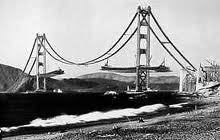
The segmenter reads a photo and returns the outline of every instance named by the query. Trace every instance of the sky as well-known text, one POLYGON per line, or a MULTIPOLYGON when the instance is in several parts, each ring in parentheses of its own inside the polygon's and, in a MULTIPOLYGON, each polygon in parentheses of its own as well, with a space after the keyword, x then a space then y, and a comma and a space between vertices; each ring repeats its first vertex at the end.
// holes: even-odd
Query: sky
MULTIPOLYGON (((23 69, 27 60, 37 33, 45 33, 49 41, 56 51, 69 60, 76 62, 83 62, 89 60, 98 56, 110 48, 114 42, 118 39, 127 26, 137 10, 137 5, 146 6, 150 5, 154 14, 158 20, 162 27, 169 37, 183 54, 197 67, 206 59, 213 60, 220 63, 220 45, 220 20, 219 16, 220 2, 219 0, 145 0, 84 0, 77 1, 67 0, 0 0, 0 42, 1 46, 0 57, 0 63, 23 69)), ((99 72, 100 68, 105 62, 90 66, 71 66, 62 64, 53 60, 48 55, 47 70, 50 71, 60 68, 64 70, 66 74, 61 77, 75 77, 86 73, 99 72)), ((135 36, 122 51, 114 57, 109 60, 109 64, 115 66, 135 66, 136 40, 135 36)), ((159 65, 165 58, 167 66, 170 66, 177 74, 180 68, 161 47, 152 36, 151 38, 152 60, 151 65, 159 65)), ((156 30, 156 26, 152 23, 152 27, 156 30)), ((133 30, 137 24, 134 24, 133 30)))

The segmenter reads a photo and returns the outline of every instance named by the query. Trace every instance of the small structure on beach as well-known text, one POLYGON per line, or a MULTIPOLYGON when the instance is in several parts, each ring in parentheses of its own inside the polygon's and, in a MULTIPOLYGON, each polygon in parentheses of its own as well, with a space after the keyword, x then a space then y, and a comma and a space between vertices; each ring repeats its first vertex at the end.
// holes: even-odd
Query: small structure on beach
POLYGON ((197 78, 196 87, 196 91, 199 91, 205 89, 211 89, 218 88, 220 85, 220 66, 214 62, 206 61, 210 63, 207 65, 202 66, 200 63, 200 67, 198 71, 197 78))
POLYGON ((183 69, 181 69, 180 74, 180 81, 179 92, 192 92, 196 91, 196 76, 193 74, 194 73, 190 74, 186 71, 183 69))
POLYGON ((192 92, 199 91, 205 89, 212 89, 219 86, 220 84, 220 65, 216 64, 215 62, 211 62, 207 60, 208 64, 204 64, 203 67, 201 63, 199 68, 198 68, 198 72, 190 74, 188 73, 183 69, 180 71, 180 84, 179 91, 182 92, 192 92))

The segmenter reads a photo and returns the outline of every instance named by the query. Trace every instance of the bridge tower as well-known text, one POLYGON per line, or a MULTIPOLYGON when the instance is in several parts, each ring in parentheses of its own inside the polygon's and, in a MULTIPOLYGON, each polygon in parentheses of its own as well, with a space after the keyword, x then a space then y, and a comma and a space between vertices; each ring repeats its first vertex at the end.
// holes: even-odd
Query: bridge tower
POLYGON ((45 34, 41 35, 37 34, 37 41, 36 62, 36 91, 46 91, 46 78, 45 76, 43 77, 40 75, 44 75, 46 74, 46 56, 45 41, 46 37, 45 39, 45 34), (41 76, 43 79, 43 88, 40 84, 40 80, 41 76), (44 50, 42 51, 41 52, 41 47, 44 50))
POLYGON ((145 70, 140 68, 143 67, 150 67, 150 25, 150 15, 151 7, 149 6, 146 8, 142 8, 139 6, 137 10, 138 15, 137 28, 137 45, 136 70, 136 91, 141 91, 150 89, 149 88, 150 78, 150 74, 149 70, 145 70), (145 65, 141 65, 141 56, 142 54, 145 55, 146 59, 146 61, 145 65), (141 46, 145 46, 146 47, 141 47, 141 46), (145 30, 142 29, 145 28, 145 30), (140 45, 143 44, 145 45, 140 45))

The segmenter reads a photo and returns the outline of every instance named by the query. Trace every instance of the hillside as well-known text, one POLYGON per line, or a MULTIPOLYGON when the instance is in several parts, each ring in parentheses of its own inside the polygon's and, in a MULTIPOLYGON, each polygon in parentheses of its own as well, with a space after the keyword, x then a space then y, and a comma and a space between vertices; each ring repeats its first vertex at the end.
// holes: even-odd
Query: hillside
MULTIPOLYGON (((47 78, 47 89, 50 90, 56 89, 60 89, 63 91, 76 91, 85 92, 83 91, 92 92, 103 92, 109 90, 126 90, 128 85, 129 85, 130 88, 134 88, 135 84, 135 77, 133 76, 123 76, 118 74, 110 73, 91 73, 93 74, 88 74, 80 76, 76 78, 63 79, 59 80, 50 78, 47 78)), ((9 66, 1 64, 0 65, 0 91, 3 92, 7 92, 11 93, 16 92, 35 91, 36 87, 35 77, 31 76, 28 75, 24 73, 19 69, 9 66)), ((178 89, 179 78, 175 76, 162 76, 158 77, 152 77, 150 87, 154 89, 163 90, 178 89)))
POLYGON ((135 77, 133 76, 125 76, 113 73, 106 73, 102 72, 98 72, 96 73, 86 74, 78 77, 76 78, 83 79, 107 79, 119 81, 126 82, 133 82, 135 81, 135 77))
MULTIPOLYGON (((100 72, 96 73, 86 74, 78 77, 76 78, 83 79, 101 79, 114 80, 123 82, 127 82, 127 83, 131 82, 135 82, 135 76, 125 76, 113 73, 109 73, 100 72)), ((156 77, 151 77, 150 82, 155 84, 172 83, 179 83, 179 77, 175 76, 160 76, 156 77)))
MULTIPOLYGON (((123 76, 118 74, 112 73, 104 73, 101 72, 97 73, 93 73, 84 75, 77 77, 77 78, 92 82, 98 82, 98 88, 96 87, 98 91, 107 90, 126 90, 128 85, 129 85, 129 87, 134 89, 135 87, 135 76, 123 76)), ((160 90, 178 90, 179 86, 179 77, 175 76, 159 76, 157 77, 151 77, 150 82, 150 88, 160 90)))
MULTIPOLYGON (((8 93, 19 92, 32 91, 36 89, 36 82, 35 77, 27 75, 28 74, 22 73, 22 70, 9 66, 2 64, 0 64, 0 92, 10 92, 8 93)), ((48 78, 47 81, 47 89, 51 90, 56 89, 61 89, 65 91, 69 91, 85 89, 93 88, 97 83, 85 81, 85 80, 71 78, 69 79, 55 80, 57 79, 48 78)))
POLYGON ((9 66, 2 64, 0 64, 0 91, 5 91, 9 89, 10 87, 11 89, 13 85, 14 86, 15 81, 17 81, 20 83, 16 85, 16 87, 20 87, 22 84, 27 82, 28 80, 28 75, 22 73, 22 69, 21 71, 20 69, 9 66))

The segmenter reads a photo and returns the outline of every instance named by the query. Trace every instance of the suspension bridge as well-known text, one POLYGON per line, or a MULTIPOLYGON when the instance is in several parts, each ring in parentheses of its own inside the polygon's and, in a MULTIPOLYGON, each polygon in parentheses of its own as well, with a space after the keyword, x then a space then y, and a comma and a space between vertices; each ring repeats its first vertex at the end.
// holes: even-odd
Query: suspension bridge
POLYGON ((107 64, 101 67, 101 70, 113 71, 123 73, 136 73, 136 82, 135 90, 133 90, 137 92, 142 91, 148 91, 150 82, 150 74, 152 71, 157 72, 170 72, 170 68, 165 65, 165 61, 158 66, 153 66, 151 63, 151 38, 154 37, 158 41, 160 45, 176 62, 176 63, 190 75, 195 78, 195 73, 197 70, 193 65, 174 44, 162 28, 151 10, 150 5, 146 8, 139 6, 136 12, 127 27, 115 43, 106 51, 100 55, 90 60, 83 62, 74 62, 66 58, 56 51, 47 38, 45 34, 41 35, 37 34, 30 54, 27 61, 22 73, 27 73, 30 75, 34 67, 36 67, 36 84, 37 82, 36 92, 41 90, 46 91, 46 78, 58 75, 64 73, 64 71, 60 70, 47 73, 46 65, 47 61, 47 56, 49 56, 56 61, 68 65, 78 65, 76 66, 86 65, 87 66, 99 63, 107 60, 114 56, 124 48, 125 48, 129 41, 136 35, 136 48, 137 46, 136 55, 136 65, 132 67, 112 67, 107 64), (177 59, 177 57, 169 48, 172 47, 182 60, 177 59), (34 60, 32 64, 30 64, 30 60, 36 51, 36 56, 34 56, 34 60), (131 31, 131 26, 135 26, 135 29, 129 34, 127 33, 131 31), (40 78, 43 78, 43 86, 40 86, 40 78), (141 65, 141 58, 144 57, 145 63, 141 65), (119 47, 119 43, 125 38, 126 38, 124 42, 119 47), (157 27, 152 27, 150 23, 154 23, 157 27), (28 65, 31 65, 29 70, 27 71, 28 65), (180 61, 184 61, 187 65, 185 65, 180 61), (162 34, 161 38, 158 34, 162 34), (158 29, 157 33, 155 29, 158 29))
MULTIPOLYGON (((6 94, 0 94, 1 103, 0 110, 5 114, 0 116, 0 126, 16 126, 26 124, 37 118, 50 118, 62 114, 67 114, 78 115, 96 111, 103 111, 115 109, 134 108, 142 107, 146 105, 160 103, 164 103, 169 105, 179 103, 185 98, 185 93, 182 94, 175 91, 161 91, 153 90, 149 88, 151 72, 171 72, 170 68, 166 66, 164 61, 158 65, 152 65, 151 58, 152 44, 151 39, 154 37, 159 44, 184 71, 193 79, 195 76, 196 69, 192 64, 174 44, 161 27, 158 21, 151 10, 151 6, 145 8, 138 6, 137 11, 124 31, 115 43, 107 50, 100 55, 95 57, 94 58, 84 62, 75 62, 66 58, 56 50, 45 34, 36 34, 32 48, 22 73, 11 87, 6 94), (123 50, 127 51, 126 47, 130 41, 130 40, 135 37, 136 60, 135 66, 121 67, 115 67, 108 65, 108 62, 100 68, 103 70, 125 73, 135 73, 136 75, 135 89, 124 91, 119 91, 115 94, 104 94, 111 92, 96 91, 93 93, 89 91, 83 92, 79 91, 65 91, 65 94, 60 94, 59 92, 47 90, 47 78, 65 73, 61 69, 47 73, 47 60, 50 56, 54 60, 65 65, 76 66, 93 65, 105 61, 113 57, 123 50), (32 75, 33 79, 31 80, 36 80, 36 87, 35 91, 25 92, 15 92, 15 94, 9 94, 25 79, 27 75, 32 75), (170 51, 172 47, 175 52, 170 51), (156 26, 152 26, 153 22, 156 26), (35 93, 33 94, 25 94, 27 93, 35 93)), ((83 126, 87 125, 87 123, 83 122, 83 126)))

